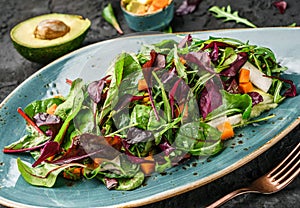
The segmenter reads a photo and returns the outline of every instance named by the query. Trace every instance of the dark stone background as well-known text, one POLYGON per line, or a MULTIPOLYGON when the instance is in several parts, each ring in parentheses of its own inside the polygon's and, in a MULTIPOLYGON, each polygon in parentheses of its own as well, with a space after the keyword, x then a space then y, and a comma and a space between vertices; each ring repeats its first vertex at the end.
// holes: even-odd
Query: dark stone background
MULTIPOLYGON (((21 57, 14 48, 10 40, 9 33, 13 26, 24 20, 37 15, 56 12, 78 14, 88 18, 92 21, 92 25, 83 45, 88 45, 100 41, 120 37, 116 32, 101 16, 101 12, 108 2, 112 3, 116 15, 126 35, 130 35, 134 33, 127 26, 123 17, 117 0, 110 1, 104 0, 93 1, 83 0, 12 0, 8 1, 4 0, 0 0, 0 102, 18 85, 33 73, 40 69, 43 65, 30 62, 21 57)), ((272 4, 275 0, 203 0, 195 12, 183 17, 179 17, 175 16, 171 24, 173 32, 206 30, 228 28, 242 28, 246 26, 232 22, 223 23, 222 21, 215 18, 207 11, 212 5, 224 6, 231 5, 233 11, 239 11, 239 15, 246 18, 259 27, 283 26, 287 26, 293 23, 300 25, 300 0, 287 0, 288 7, 285 13, 281 14, 272 4)), ((246 185, 261 175, 269 170, 285 157, 300 139, 300 125, 289 134, 265 153, 239 169, 209 184, 194 190, 166 200, 145 206, 143 208, 166 207, 182 207, 180 208, 203 207, 227 193, 235 189, 246 185)), ((226 204, 222 207, 274 207, 278 208, 289 207, 299 207, 300 201, 300 176, 284 190, 272 195, 267 195, 249 194, 237 197, 226 204)), ((176 9, 181 1, 175 0, 176 9)))

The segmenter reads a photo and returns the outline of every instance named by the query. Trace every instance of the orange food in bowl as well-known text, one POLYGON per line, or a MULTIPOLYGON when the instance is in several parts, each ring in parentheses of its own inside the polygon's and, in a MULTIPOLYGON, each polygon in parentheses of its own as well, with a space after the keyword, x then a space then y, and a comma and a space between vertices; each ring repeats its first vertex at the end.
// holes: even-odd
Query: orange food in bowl
POLYGON ((151 14, 163 9, 167 7, 172 1, 173 0, 122 0, 121 3, 127 11, 135 14, 142 15, 151 14))

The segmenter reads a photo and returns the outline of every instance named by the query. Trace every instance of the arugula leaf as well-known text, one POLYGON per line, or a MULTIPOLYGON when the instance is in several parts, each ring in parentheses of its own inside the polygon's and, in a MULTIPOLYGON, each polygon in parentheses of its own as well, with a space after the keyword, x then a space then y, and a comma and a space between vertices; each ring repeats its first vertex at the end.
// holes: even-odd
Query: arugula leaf
POLYGON ((225 7, 219 8, 218 6, 214 6, 209 9, 209 11, 214 13, 213 15, 217 18, 226 18, 222 21, 224 22, 231 21, 236 21, 237 23, 241 23, 246 25, 250 27, 256 28, 256 26, 252 23, 246 19, 238 16, 238 11, 233 11, 235 12, 231 13, 231 8, 229 4, 225 9, 225 7))

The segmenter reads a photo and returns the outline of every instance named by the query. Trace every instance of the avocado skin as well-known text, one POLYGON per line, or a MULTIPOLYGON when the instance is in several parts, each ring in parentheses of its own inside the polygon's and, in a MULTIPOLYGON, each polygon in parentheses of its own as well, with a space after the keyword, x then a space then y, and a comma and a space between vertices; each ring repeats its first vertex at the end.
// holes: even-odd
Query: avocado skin
POLYGON ((43 48, 32 48, 23 46, 19 44, 12 40, 13 44, 15 48, 22 56, 30 61, 42 64, 47 64, 60 57, 80 47, 89 29, 89 27, 86 31, 76 38, 62 44, 43 48))

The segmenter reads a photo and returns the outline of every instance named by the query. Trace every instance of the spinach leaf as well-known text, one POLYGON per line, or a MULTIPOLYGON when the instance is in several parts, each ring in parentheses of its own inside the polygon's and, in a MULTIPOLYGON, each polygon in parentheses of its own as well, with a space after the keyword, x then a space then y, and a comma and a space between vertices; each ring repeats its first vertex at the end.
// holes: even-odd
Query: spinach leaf
POLYGON ((70 114, 72 114, 72 108, 78 103, 75 103, 76 97, 85 87, 84 83, 82 79, 77 79, 73 81, 72 84, 70 91, 65 102, 58 106, 56 110, 55 111, 55 115, 57 115, 61 117, 64 121, 68 116, 70 114))
MULTIPOLYGON (((107 116, 117 102, 121 95, 119 95, 119 88, 121 84, 121 81, 128 77, 129 81, 130 87, 135 86, 135 85, 132 85, 132 82, 136 82, 136 87, 139 79, 135 79, 138 77, 131 76, 136 72, 141 71, 141 67, 138 60, 136 56, 131 54, 126 53, 122 53, 115 61, 113 65, 109 69, 113 71, 112 73, 110 86, 108 92, 107 97, 103 105, 99 118, 100 122, 105 116, 107 116), (133 79, 129 78, 133 77, 133 79)), ((122 90, 122 95, 127 94, 134 94, 122 90)), ((123 89, 127 89, 126 87, 123 89)))
POLYGON ((201 122, 190 122, 192 123, 187 123, 181 126, 176 136, 175 143, 176 148, 187 152, 193 155, 200 156, 208 156, 216 154, 222 150, 222 144, 220 138, 221 133, 216 129, 205 123, 201 122))
POLYGON ((28 166, 18 158, 17 160, 18 168, 22 176, 25 180, 27 182, 32 185, 38 186, 49 187, 53 187, 56 181, 58 175, 65 169, 74 166, 84 166, 80 164, 70 164, 62 166, 53 165, 53 164, 46 163, 38 167, 34 168, 28 166))
MULTIPOLYGON (((34 162, 32 166, 34 167, 38 165, 47 159, 48 157, 53 156, 58 153, 59 153, 60 149, 60 145, 63 141, 65 135, 71 122, 81 109, 83 101, 84 101, 84 94, 82 90, 82 85, 79 83, 79 86, 75 85, 77 84, 72 83, 72 86, 74 86, 74 93, 76 90, 76 95, 69 96, 66 102, 68 102, 66 106, 63 107, 66 107, 59 110, 64 110, 68 109, 68 114, 63 124, 58 133, 55 137, 53 141, 48 141, 45 145, 41 151, 41 154, 39 158, 34 162), (71 105, 70 109, 69 105, 71 105)), ((62 105, 65 104, 64 102, 62 105)))
POLYGON ((118 187, 117 185, 116 190, 132 190, 141 186, 143 182, 145 177, 143 172, 140 171, 135 174, 134 177, 128 179, 126 178, 122 178, 118 179, 118 187))
POLYGON ((25 113, 31 118, 38 113, 45 113, 48 108, 55 104, 58 106, 65 101, 61 98, 50 98, 48 99, 42 100, 38 100, 33 102, 26 106, 26 108, 24 110, 25 113))
POLYGON ((237 113, 242 113, 242 118, 245 119, 249 119, 250 117, 251 112, 252 108, 252 98, 247 94, 233 94, 229 93, 224 90, 221 90, 222 96, 222 100, 223 104, 219 107, 213 111, 207 116, 207 120, 211 120, 218 117, 226 115, 229 115, 237 113))
POLYGON ((7 146, 5 146, 3 151, 6 153, 12 153, 30 151, 35 149, 39 149, 41 146, 39 145, 43 144, 49 140, 51 138, 44 135, 38 133, 34 128, 30 126, 26 126, 27 131, 28 133, 17 141, 7 146))
POLYGON ((176 69, 177 72, 179 77, 183 79, 187 84, 188 82, 187 74, 186 71, 186 67, 182 64, 184 63, 181 63, 178 53, 177 47, 175 45, 174 50, 174 62, 176 69))
POLYGON ((120 179, 118 178, 132 178, 140 171, 139 169, 139 165, 134 163, 130 162, 125 155, 121 155, 119 154, 118 156, 111 160, 107 160, 102 162, 99 167, 99 168, 92 171, 91 174, 96 174, 100 176, 99 180, 100 179, 104 177, 120 179))
POLYGON ((95 116, 92 110, 85 106, 84 106, 73 119, 74 125, 76 129, 80 134, 87 133, 92 133, 99 134, 100 132, 99 126, 97 124, 95 120, 95 116))

